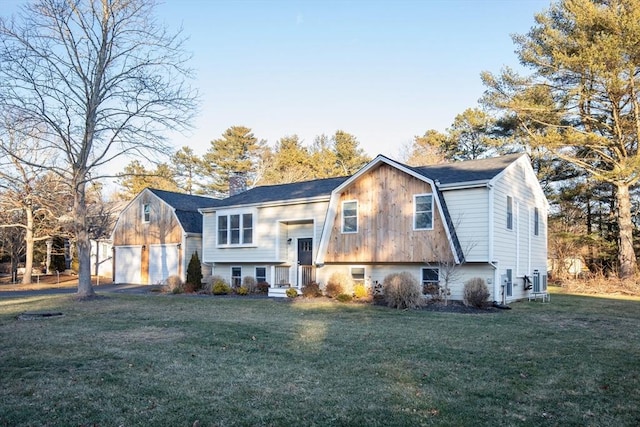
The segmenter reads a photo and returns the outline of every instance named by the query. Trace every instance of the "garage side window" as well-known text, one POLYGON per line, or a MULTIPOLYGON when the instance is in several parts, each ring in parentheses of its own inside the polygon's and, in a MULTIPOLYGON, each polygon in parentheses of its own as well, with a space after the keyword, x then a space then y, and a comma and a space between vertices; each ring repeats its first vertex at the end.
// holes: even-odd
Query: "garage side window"
POLYGON ((146 223, 150 222, 150 204, 143 204, 142 215, 142 220, 145 224, 146 223))

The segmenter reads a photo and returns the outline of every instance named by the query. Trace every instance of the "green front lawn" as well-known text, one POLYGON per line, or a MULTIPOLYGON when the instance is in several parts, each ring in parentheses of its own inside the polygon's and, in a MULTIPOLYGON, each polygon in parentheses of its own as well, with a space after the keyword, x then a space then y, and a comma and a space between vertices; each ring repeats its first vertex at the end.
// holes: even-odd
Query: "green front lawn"
POLYGON ((402 425, 498 426, 525 425, 628 426, 640 424, 640 302, 553 294, 551 303, 530 302, 515 303, 512 310, 478 314, 402 311, 366 305, 349 305, 323 301, 302 303, 257 299, 154 295, 148 296, 112 295, 92 301, 76 302, 66 296, 0 299, 0 425, 192 426, 263 425, 330 425, 377 426, 402 425), (22 311, 63 311, 64 317, 25 321, 15 319, 22 311))

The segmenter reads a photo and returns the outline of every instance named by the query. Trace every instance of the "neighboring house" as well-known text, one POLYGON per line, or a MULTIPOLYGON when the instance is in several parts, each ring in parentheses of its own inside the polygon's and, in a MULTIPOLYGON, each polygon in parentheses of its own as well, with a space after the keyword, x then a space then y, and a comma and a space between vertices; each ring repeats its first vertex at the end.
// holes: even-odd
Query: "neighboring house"
POLYGON ((424 167, 411 167, 382 156, 377 157, 351 177, 334 178, 279 185, 257 187, 202 208, 202 261, 212 267, 212 274, 223 276, 233 285, 239 285, 247 275, 271 284, 270 295, 279 296, 287 286, 300 287, 315 280, 323 286, 334 272, 350 274, 354 280, 371 287, 381 283, 387 274, 405 271, 413 274, 424 287, 448 285, 453 299, 462 299, 464 282, 475 276, 487 280, 491 300, 502 302, 525 298, 534 292, 546 293, 547 233, 548 203, 527 156, 521 154, 424 167))
MULTIPOLYGON (((159 284, 172 275, 178 275, 185 280, 187 266, 193 253, 197 251, 201 258, 202 248, 202 217, 197 208, 213 207, 220 202, 215 199, 147 188, 138 194, 122 211, 114 228, 112 236, 115 262, 114 269, 114 283, 149 284, 159 284)), ((208 275, 206 268, 202 273, 208 275)))
POLYGON ((90 239, 90 247, 91 275, 113 278, 113 271, 114 267, 113 256, 113 246, 111 236, 117 220, 120 214, 127 204, 127 202, 118 201, 118 202, 107 203, 95 217, 90 219, 94 220, 93 231, 103 237, 90 239))

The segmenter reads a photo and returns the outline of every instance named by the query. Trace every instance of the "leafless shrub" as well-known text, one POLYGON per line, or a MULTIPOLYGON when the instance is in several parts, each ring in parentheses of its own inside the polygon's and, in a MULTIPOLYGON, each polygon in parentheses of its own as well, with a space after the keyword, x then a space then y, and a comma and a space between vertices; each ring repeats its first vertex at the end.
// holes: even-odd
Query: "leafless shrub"
POLYGON ((176 275, 171 275, 165 280, 164 287, 164 292, 171 293, 175 294, 184 292, 184 284, 180 276, 176 275))
POLYGON ((463 302, 465 306, 469 306, 481 308, 485 305, 490 294, 483 278, 476 277, 469 280, 464 284, 463 297, 463 302))
POLYGON ((384 278, 383 285, 383 290, 384 298, 388 306, 393 308, 404 309, 408 308, 412 309, 418 307, 422 304, 423 300, 420 287, 414 276, 407 272, 401 272, 388 275, 384 278))

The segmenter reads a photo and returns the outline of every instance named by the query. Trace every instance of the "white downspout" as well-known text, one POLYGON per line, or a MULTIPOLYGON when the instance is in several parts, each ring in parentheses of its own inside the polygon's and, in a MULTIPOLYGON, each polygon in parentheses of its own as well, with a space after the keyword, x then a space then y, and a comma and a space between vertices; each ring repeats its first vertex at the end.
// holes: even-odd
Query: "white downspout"
POLYGON ((498 301, 500 289, 500 283, 497 262, 494 261, 494 241, 495 243, 494 234, 495 219, 494 212, 494 198, 495 194, 493 184, 487 184, 488 190, 488 209, 489 213, 488 218, 488 263, 494 268, 493 281, 493 300, 498 301))

